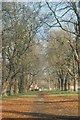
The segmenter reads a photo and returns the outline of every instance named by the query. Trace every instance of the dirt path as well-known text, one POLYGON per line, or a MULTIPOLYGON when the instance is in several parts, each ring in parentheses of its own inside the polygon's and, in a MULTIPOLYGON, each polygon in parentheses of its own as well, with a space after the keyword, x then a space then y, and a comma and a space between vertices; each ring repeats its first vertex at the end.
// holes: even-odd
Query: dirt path
POLYGON ((2 117, 5 118, 50 118, 54 120, 64 119, 65 120, 67 119, 72 120, 76 118, 76 120, 78 115, 79 117, 79 107, 78 109, 79 105, 78 105, 79 103, 78 96, 48 96, 40 95, 37 97, 27 97, 11 98, 3 100, 2 105, 2 117))

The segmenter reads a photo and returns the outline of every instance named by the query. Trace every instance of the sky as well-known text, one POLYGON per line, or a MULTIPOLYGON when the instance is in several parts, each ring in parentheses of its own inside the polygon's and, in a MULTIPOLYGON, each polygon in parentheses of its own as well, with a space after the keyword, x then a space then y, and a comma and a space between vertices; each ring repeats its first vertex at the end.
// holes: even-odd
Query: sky
MULTIPOLYGON (((46 2, 44 1, 51 2, 58 2, 63 1, 61 0, 0 0, 0 2, 46 2)), ((78 0, 71 0, 72 1, 74 2, 78 0)), ((62 0, 64 1, 70 1, 70 0, 62 0)))

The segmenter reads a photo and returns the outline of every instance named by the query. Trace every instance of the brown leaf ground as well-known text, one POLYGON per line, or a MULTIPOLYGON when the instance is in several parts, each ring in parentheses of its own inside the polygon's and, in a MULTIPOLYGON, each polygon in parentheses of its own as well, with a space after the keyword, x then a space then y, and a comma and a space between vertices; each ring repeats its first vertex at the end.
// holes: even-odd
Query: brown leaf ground
MULTIPOLYGON (((79 116, 79 100, 77 95, 65 95, 67 96, 63 95, 57 95, 53 96, 45 95, 46 96, 42 95, 38 95, 40 96, 28 97, 17 97, 9 98, 2 100, 2 105, 0 104, 0 108, 2 107, 2 113, 0 115, 2 115, 2 118, 55 118, 55 120, 60 119, 58 118, 62 118, 73 117, 73 119, 75 115, 75 117, 79 116)), ((0 102, 1 103, 1 100, 0 102)))

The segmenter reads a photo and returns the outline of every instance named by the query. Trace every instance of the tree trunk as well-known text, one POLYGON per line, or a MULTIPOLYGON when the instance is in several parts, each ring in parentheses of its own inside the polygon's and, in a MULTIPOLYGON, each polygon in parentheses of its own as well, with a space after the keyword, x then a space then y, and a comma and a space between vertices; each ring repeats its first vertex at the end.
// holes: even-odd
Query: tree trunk
MULTIPOLYGON (((76 25, 76 29, 75 29, 78 34, 76 37, 76 49, 77 55, 76 60, 78 68, 78 86, 80 86, 80 17, 77 13, 77 20, 78 24, 76 25)), ((79 8, 80 6, 80 1, 79 3, 79 8)), ((80 88, 79 87, 79 89, 80 89, 80 88)))
POLYGON ((2 96, 7 96, 7 89, 9 85, 9 83, 10 82, 6 81, 3 83, 2 90, 2 96))
POLYGON ((76 91, 76 79, 77 79, 75 75, 74 76, 74 91, 76 91))
POLYGON ((23 93, 26 93, 27 92, 27 88, 25 84, 23 88, 23 93))
POLYGON ((67 91, 67 87, 68 77, 68 71, 65 77, 64 89, 66 91, 67 91))
POLYGON ((23 89, 22 92, 25 93, 27 92, 27 79, 28 78, 24 77, 22 89, 23 89))
POLYGON ((58 85, 57 86, 59 91, 60 89, 60 80, 58 78, 58 85))
POLYGON ((64 87, 64 91, 67 91, 67 80, 65 80, 64 87))
POLYGON ((14 85, 13 83, 10 87, 10 95, 14 95, 14 85))
POLYGON ((61 79, 61 91, 63 91, 63 79, 61 79))
POLYGON ((18 80, 16 78, 15 83, 15 94, 19 94, 19 89, 18 80))
MULTIPOLYGON (((78 64, 78 86, 80 86, 80 61, 78 64)), ((80 89, 80 88, 79 87, 79 89, 80 89)))
POLYGON ((68 90, 70 90, 70 81, 68 81, 68 90))

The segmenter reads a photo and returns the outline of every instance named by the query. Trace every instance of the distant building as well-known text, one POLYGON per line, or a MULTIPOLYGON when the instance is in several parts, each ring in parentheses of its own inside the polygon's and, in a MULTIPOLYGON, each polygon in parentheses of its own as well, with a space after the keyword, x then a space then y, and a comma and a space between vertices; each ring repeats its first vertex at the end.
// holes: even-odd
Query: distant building
POLYGON ((30 88, 31 92, 33 90, 34 91, 35 90, 39 90, 39 88, 37 84, 38 83, 33 83, 30 88))

